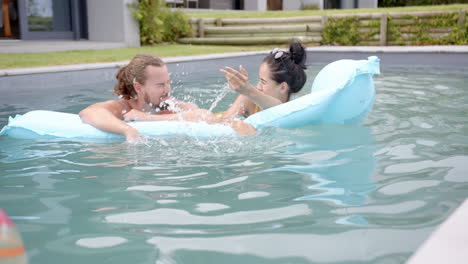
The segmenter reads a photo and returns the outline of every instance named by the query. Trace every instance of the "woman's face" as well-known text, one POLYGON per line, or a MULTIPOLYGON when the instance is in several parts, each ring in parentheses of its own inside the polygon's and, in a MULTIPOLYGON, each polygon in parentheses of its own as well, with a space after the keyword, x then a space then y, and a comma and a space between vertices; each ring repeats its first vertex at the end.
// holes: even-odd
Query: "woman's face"
POLYGON ((269 67, 267 63, 262 63, 259 70, 259 82, 257 86, 258 89, 264 93, 271 96, 281 100, 284 98, 285 92, 287 95, 287 84, 283 83, 284 84, 278 83, 272 79, 271 78, 272 75, 269 67))
POLYGON ((141 88, 138 97, 143 99, 144 103, 149 105, 153 105, 155 107, 159 107, 160 103, 168 99, 171 91, 170 80, 167 68, 166 66, 159 67, 155 66, 147 66, 145 70, 147 79, 144 84, 141 84, 141 88))

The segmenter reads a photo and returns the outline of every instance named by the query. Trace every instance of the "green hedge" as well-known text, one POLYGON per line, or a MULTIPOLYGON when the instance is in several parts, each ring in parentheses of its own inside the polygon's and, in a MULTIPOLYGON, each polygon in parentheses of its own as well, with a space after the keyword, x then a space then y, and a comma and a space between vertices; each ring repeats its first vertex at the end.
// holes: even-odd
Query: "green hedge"
POLYGON ((468 1, 466 0, 379 0, 378 3, 378 7, 393 7, 414 6, 420 6, 439 5, 453 4, 460 3, 467 3, 468 1))
MULTIPOLYGON (((468 44, 468 16, 465 20, 464 26, 458 24, 460 13, 452 13, 450 14, 443 14, 435 16, 423 18, 410 15, 403 17, 407 20, 417 21, 414 25, 404 25, 401 23, 402 19, 394 19, 389 14, 387 26, 387 41, 399 45, 405 45, 406 43, 402 35, 404 32, 403 27, 412 34, 407 40, 413 45, 464 45, 468 44), (446 36, 438 37, 431 36, 430 29, 450 29, 446 36)), ((359 33, 360 23, 359 18, 348 16, 350 17, 337 18, 329 17, 324 27, 322 34, 323 40, 323 44, 330 45, 357 45, 372 41, 377 41, 371 37, 380 34, 380 20, 372 20, 368 25, 369 33, 359 33)))
MULTIPOLYGON (((419 45, 463 45, 468 44, 468 22, 466 19, 464 25, 460 26, 458 23, 459 14, 457 13, 452 14, 440 15, 429 18, 419 18, 415 16, 407 16, 404 18, 416 21, 415 25, 406 26, 414 35, 409 40, 412 44, 419 45), (450 28, 451 32, 446 36, 438 38, 431 36, 429 32, 430 28, 450 28)), ((402 37, 402 33, 401 29, 402 27, 401 23, 389 16, 387 38, 388 36, 389 41, 395 41, 399 44, 404 45, 404 41, 402 37)))
POLYGON ((175 42, 179 38, 192 36, 192 28, 191 28, 188 16, 179 10, 173 11, 168 8, 164 0, 139 0, 138 4, 131 4, 130 7, 133 8, 133 14, 135 18, 139 23, 140 33, 140 40, 142 45, 151 45, 166 42, 175 42))
POLYGON ((323 44, 353 45, 357 45, 362 39, 359 33, 359 19, 355 17, 351 17, 337 18, 329 18, 325 24, 324 28, 322 32, 323 44))

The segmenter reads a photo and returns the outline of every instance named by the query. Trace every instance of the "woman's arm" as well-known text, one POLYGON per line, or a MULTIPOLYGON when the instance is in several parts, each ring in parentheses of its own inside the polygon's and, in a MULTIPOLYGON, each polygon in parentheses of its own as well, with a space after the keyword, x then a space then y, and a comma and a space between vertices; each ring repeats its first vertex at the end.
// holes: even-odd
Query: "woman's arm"
POLYGON ((231 126, 240 136, 254 136, 256 133, 256 129, 252 126, 248 124, 243 121, 239 120, 235 121, 228 121, 227 124, 231 126))
POLYGON ((127 124, 121 120, 123 117, 123 111, 126 111, 126 107, 120 102, 115 100, 113 101, 109 101, 97 103, 90 106, 80 111, 79 115, 83 122, 87 123, 101 130, 118 134, 124 135, 128 141, 131 141, 139 138, 140 136, 137 130, 127 124))
POLYGON ((247 117, 248 116, 254 112, 255 105, 250 99, 243 95, 239 95, 232 105, 224 112, 222 114, 222 118, 226 119, 230 119, 241 116, 247 117))
POLYGON ((256 104, 262 109, 266 109, 283 103, 279 99, 265 94, 249 83, 248 74, 244 68, 240 65, 240 72, 234 69, 226 66, 226 70, 221 69, 220 71, 224 74, 230 85, 233 90, 238 93, 245 96, 256 104))

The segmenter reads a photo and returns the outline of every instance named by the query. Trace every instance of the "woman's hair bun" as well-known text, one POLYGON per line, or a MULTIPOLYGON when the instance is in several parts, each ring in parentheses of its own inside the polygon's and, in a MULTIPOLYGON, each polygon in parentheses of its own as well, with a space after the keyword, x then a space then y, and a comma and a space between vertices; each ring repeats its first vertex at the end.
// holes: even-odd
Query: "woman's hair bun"
POLYGON ((305 49, 300 42, 296 40, 292 40, 289 45, 289 51, 291 55, 291 58, 294 62, 295 63, 305 68, 306 57, 306 53, 305 49))

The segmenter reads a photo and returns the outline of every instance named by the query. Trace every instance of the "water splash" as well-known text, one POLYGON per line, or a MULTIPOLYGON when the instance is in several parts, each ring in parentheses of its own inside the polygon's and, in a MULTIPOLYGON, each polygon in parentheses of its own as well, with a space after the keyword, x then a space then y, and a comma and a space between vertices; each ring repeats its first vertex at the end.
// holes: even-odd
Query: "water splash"
POLYGON ((217 95, 215 99, 211 105, 208 110, 211 112, 213 111, 213 110, 223 98, 227 95, 230 90, 231 92, 231 90, 228 83, 225 83, 222 88, 222 89, 219 90, 219 94, 217 95))

